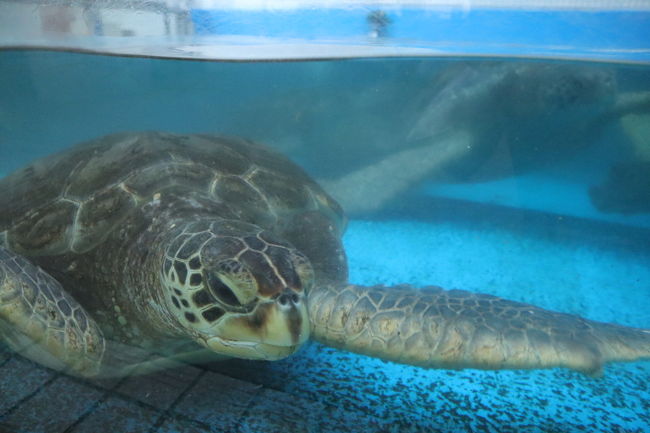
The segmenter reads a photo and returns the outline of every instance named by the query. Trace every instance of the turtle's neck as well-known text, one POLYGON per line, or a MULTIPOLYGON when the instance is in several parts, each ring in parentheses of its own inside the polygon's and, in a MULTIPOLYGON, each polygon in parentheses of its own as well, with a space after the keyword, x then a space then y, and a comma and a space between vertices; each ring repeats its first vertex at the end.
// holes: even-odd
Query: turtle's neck
POLYGON ((169 308, 165 297, 169 295, 161 280, 166 250, 189 225, 200 223, 208 224, 221 218, 210 209, 190 203, 186 206, 180 205, 177 198, 173 197, 174 202, 156 199, 151 203, 142 207, 140 212, 134 213, 125 223, 123 228, 112 235, 113 243, 120 251, 120 259, 113 261, 117 267, 113 271, 120 276, 121 285, 115 292, 120 308, 129 310, 122 316, 134 322, 123 326, 126 330, 132 327, 131 333, 139 333, 146 337, 143 341, 157 341, 169 339, 188 339, 187 331, 169 308), (121 242, 120 237, 130 241, 121 242))
POLYGON ((167 307, 165 299, 165 292, 161 280, 162 265, 166 246, 183 228, 180 222, 169 221, 170 228, 165 229, 152 223, 121 250, 120 259, 115 261, 114 273, 121 276, 118 280, 122 284, 114 290, 115 302, 121 310, 122 320, 119 315, 115 318, 122 329, 118 334, 139 334, 143 336, 143 341, 153 341, 182 337, 184 332, 179 322, 167 307))

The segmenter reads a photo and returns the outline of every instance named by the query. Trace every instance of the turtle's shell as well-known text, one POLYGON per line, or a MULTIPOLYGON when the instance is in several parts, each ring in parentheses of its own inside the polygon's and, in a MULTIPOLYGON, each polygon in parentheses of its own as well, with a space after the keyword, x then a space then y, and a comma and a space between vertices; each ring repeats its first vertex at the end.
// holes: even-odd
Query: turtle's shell
POLYGON ((180 196, 199 196, 219 205, 228 215, 278 233, 301 249, 318 268, 319 262, 341 261, 341 268, 345 267, 338 241, 346 223, 341 208, 297 166, 283 156, 267 148, 243 139, 206 135, 179 135, 155 132, 113 134, 97 140, 81 144, 55 155, 41 159, 1 180, 0 187, 0 242, 17 252, 30 256, 54 255, 86 252, 98 247, 106 238, 133 210, 150 202, 166 191, 172 191, 180 196), (310 237, 321 232, 325 225, 330 228, 328 242, 310 237))

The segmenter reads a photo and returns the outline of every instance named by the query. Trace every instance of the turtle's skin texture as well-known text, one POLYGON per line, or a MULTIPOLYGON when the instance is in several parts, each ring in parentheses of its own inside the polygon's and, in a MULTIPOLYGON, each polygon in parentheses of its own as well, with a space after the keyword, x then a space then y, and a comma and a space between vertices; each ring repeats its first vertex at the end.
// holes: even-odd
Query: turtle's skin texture
POLYGON ((643 358, 650 356, 650 331, 600 323, 486 295, 433 287, 418 289, 409 286, 364 287, 347 283, 346 259, 340 239, 347 223, 340 207, 309 177, 286 158, 262 146, 243 139, 206 135, 179 135, 149 132, 114 134, 38 161, 0 181, 0 336, 12 348, 42 364, 81 376, 120 376, 146 365, 142 371, 165 367, 166 357, 184 357, 191 360, 210 352, 220 356, 273 360, 291 355, 310 338, 332 346, 385 359, 427 367, 460 368, 538 368, 565 366, 591 374, 597 374, 605 362, 643 358), (144 361, 128 359, 134 346, 161 357, 144 361))

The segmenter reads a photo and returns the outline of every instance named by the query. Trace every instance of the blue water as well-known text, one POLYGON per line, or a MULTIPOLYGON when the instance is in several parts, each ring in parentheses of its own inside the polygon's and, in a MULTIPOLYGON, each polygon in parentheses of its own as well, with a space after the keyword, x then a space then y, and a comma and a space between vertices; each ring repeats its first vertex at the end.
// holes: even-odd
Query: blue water
MULTIPOLYGON (((629 61, 646 61, 650 58, 649 31, 650 13, 643 11, 609 11, 587 12, 582 11, 477 9, 412 9, 405 7, 394 10, 382 9, 387 23, 384 35, 393 39, 388 43, 399 44, 433 46, 449 54, 500 55, 546 55, 566 57, 587 55, 593 59, 613 59, 629 61)), ((366 16, 381 8, 352 7, 339 9, 255 10, 212 10, 194 9, 191 13, 196 33, 200 35, 239 35, 322 41, 363 39, 372 31, 366 16)))
MULTIPOLYGON (((290 156, 318 179, 333 179, 388 157, 412 144, 404 138, 427 106, 439 76, 459 64, 453 61, 415 59, 296 63, 220 63, 143 59, 32 51, 0 51, 0 175, 80 141, 121 130, 164 130, 181 133, 214 132, 241 135, 267 143, 290 156)), ((493 294, 594 319, 641 327, 650 325, 650 214, 641 210, 630 214, 602 212, 591 203, 588 189, 604 181, 613 162, 637 161, 650 154, 619 122, 614 122, 574 152, 555 151, 526 170, 506 172, 495 178, 473 182, 440 181, 431 177, 418 180, 392 201, 371 212, 353 214, 344 240, 350 263, 350 281, 359 284, 432 284, 493 294)), ((294 357, 273 363, 230 361, 219 368, 224 373, 327 406, 362 415, 368 424, 358 425, 358 431, 419 432, 423 431, 526 432, 650 432, 650 362, 609 365, 603 379, 594 379, 566 370, 492 372, 428 370, 394 364, 311 344, 294 357)), ((645 66, 595 65, 615 72, 619 93, 650 91, 650 71, 645 66)), ((328 423, 324 410, 319 422, 328 423)))
MULTIPOLYGON (((586 13, 582 11, 537 11, 481 9, 465 10, 429 10, 402 8, 394 11, 388 10, 384 11, 393 38, 438 41, 470 42, 487 40, 502 44, 554 44, 588 46, 598 46, 602 49, 624 47, 630 50, 634 49, 647 48, 647 25, 650 14, 636 11, 630 12, 613 11, 586 13)), ((318 39, 328 36, 335 38, 362 36, 367 30, 367 16, 372 10, 365 8, 323 10, 305 9, 278 11, 206 10, 196 9, 191 12, 198 34, 213 34, 260 35, 290 38, 318 39)))
MULTIPOLYGON (((363 431, 420 432, 428 431, 517 432, 546 432, 609 431, 642 432, 650 430, 648 381, 650 377, 650 364, 641 362, 607 367, 604 378, 592 379, 568 370, 528 371, 464 371, 424 370, 337 351, 314 343, 295 359, 270 364, 262 369, 231 362, 222 370, 241 378, 258 381, 307 399, 316 399, 338 407, 365 412, 378 426, 363 431)), ((362 284, 392 284, 407 282, 418 286, 434 282, 443 286, 482 291, 596 319, 643 327, 648 321, 650 269, 647 265, 650 255, 611 250, 591 244, 551 241, 535 232, 514 234, 486 216, 490 228, 459 224, 453 217, 433 223, 405 219, 353 221, 344 240, 350 259, 352 281, 362 284)))

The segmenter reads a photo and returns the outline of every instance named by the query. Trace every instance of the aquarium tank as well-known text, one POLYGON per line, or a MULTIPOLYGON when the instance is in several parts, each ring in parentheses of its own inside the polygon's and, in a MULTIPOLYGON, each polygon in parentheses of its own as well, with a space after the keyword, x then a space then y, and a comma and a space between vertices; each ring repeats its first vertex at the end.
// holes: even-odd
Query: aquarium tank
POLYGON ((649 432, 650 425, 650 0, 580 0, 278 1, 252 0, 0 0, 0 432, 34 433, 129 432, 649 432))

